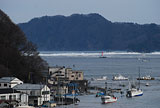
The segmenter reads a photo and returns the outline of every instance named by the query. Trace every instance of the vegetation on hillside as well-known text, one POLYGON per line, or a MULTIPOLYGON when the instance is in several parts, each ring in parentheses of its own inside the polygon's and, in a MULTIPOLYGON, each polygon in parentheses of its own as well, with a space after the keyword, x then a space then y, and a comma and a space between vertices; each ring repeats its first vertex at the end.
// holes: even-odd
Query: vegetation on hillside
POLYGON ((63 16, 46 16, 38 18, 33 19, 27 23, 25 23, 19 24, 20 27, 24 32, 27 35, 28 39, 37 44, 39 50, 56 50, 61 51, 65 50, 67 51, 71 50, 75 51, 92 50, 92 51, 99 50, 113 51, 117 50, 122 51, 128 51, 145 52, 160 51, 160 26, 155 24, 147 24, 141 25, 133 23, 119 23, 117 22, 113 23, 107 20, 99 14, 93 14, 95 13, 86 15, 80 14, 74 14, 70 16, 67 17, 63 16))
POLYGON ((0 10, 0 77, 9 76, 17 77, 25 82, 31 82, 35 83, 43 81, 42 80, 42 72, 47 68, 47 64, 38 54, 36 46, 31 42, 27 40, 24 34, 20 29, 18 26, 13 23, 12 22, 7 15, 0 10))

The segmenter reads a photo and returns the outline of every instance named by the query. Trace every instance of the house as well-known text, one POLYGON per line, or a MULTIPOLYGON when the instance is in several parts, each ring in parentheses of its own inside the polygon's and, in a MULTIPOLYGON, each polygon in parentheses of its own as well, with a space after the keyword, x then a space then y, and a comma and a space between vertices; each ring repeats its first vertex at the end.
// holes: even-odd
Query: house
POLYGON ((55 67, 51 67, 49 68, 49 72, 50 78, 49 83, 51 83, 51 81, 55 81, 57 79, 63 79, 71 81, 72 80, 83 80, 84 78, 83 72, 82 71, 78 71, 72 70, 72 68, 59 67, 57 66, 55 67))
POLYGON ((3 88, 5 89, 0 89, 0 99, 1 103, 16 105, 28 105, 28 95, 25 93, 21 93, 21 92, 16 90, 12 88, 3 88))
POLYGON ((50 67, 48 68, 49 74, 50 75, 55 75, 55 77, 58 73, 59 74, 63 73, 64 75, 65 76, 64 72, 65 74, 65 67, 63 66, 56 66, 54 67, 50 67))
POLYGON ((19 84, 23 84, 23 81, 22 81, 15 77, 4 77, 0 78, 0 88, 12 88, 17 85, 19 84))
POLYGON ((69 81, 70 79, 71 81, 74 80, 83 80, 84 79, 83 76, 83 72, 82 71, 78 71, 72 70, 74 71, 68 72, 69 81))
POLYGON ((50 85, 51 91, 53 91, 53 93, 51 94, 55 95, 59 95, 59 94, 63 95, 69 93, 69 91, 70 91, 74 88, 68 85, 71 83, 75 83, 77 84, 77 88, 80 89, 76 91, 82 92, 86 92, 87 84, 85 83, 89 83, 85 80, 84 79, 84 75, 82 71, 72 70, 72 68, 67 68, 59 66, 54 66, 56 67, 49 67, 49 73, 50 79, 49 77, 48 82, 50 85))
POLYGON ((14 88, 14 89, 23 93, 27 93, 29 95, 28 104, 31 105, 35 106, 39 106, 46 102, 49 102, 50 100, 50 90, 47 85, 37 84, 19 84, 21 85, 16 85, 14 88))

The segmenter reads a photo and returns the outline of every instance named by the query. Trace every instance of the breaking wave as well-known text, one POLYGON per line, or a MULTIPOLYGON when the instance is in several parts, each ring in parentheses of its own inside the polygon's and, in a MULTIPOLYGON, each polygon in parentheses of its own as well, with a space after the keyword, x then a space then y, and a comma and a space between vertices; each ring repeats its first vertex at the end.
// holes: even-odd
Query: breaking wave
MULTIPOLYGON (((39 55, 42 56, 52 56, 59 57, 57 56, 76 57, 98 57, 102 55, 102 52, 98 51, 97 52, 91 51, 83 51, 85 52, 77 51, 64 51, 66 52, 62 51, 41 51, 39 55)), ((103 52, 103 56, 109 57, 116 56, 133 56, 131 55, 135 56, 139 56, 154 55, 160 55, 160 52, 146 53, 130 52, 103 52)))

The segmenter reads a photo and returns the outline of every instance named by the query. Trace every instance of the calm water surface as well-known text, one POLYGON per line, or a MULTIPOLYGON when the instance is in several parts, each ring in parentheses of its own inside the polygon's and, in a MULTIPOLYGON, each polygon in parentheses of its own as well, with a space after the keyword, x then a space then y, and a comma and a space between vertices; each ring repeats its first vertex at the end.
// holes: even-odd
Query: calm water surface
MULTIPOLYGON (((138 82, 136 80, 137 76, 138 78, 139 71, 138 73, 138 69, 140 66, 140 70, 141 76, 150 75, 156 78, 156 80, 152 81, 141 81, 141 87, 144 91, 144 95, 140 97, 128 98, 119 94, 114 94, 118 97, 118 101, 114 103, 108 104, 101 104, 101 100, 100 98, 96 98, 95 95, 91 95, 79 96, 80 101, 77 105, 61 106, 57 106, 63 108, 160 108, 160 58, 160 54, 148 54, 130 53, 126 53, 118 52, 110 53, 104 52, 104 56, 107 56, 107 58, 99 58, 100 54, 100 52, 41 52, 41 54, 42 58, 46 60, 49 64, 51 66, 55 66, 55 65, 68 67, 72 68, 76 70, 82 70, 84 73, 85 79, 87 79, 90 81, 91 78, 99 78, 103 76, 107 76, 108 80, 107 79, 108 85, 108 86, 114 88, 118 88, 120 83, 128 84, 128 81, 119 82, 117 81, 112 81, 113 74, 114 75, 121 74, 125 76, 130 78, 130 81, 138 82), (147 87, 146 88, 145 84, 148 82, 151 86, 147 87)), ((104 87, 105 83, 104 81, 91 81, 91 85, 101 86, 104 87)), ((127 88, 122 88, 124 91, 128 88, 126 87, 127 88)))

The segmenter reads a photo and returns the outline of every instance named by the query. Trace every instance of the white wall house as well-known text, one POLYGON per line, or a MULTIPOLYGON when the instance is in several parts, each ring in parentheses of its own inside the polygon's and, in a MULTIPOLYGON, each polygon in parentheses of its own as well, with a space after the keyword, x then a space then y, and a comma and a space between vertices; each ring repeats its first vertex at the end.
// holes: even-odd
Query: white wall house
POLYGON ((17 101, 17 104, 20 105, 28 105, 28 95, 24 93, 22 93, 19 91, 15 90, 11 88, 6 88, 4 89, 0 89, 0 100, 3 101, 8 101, 12 102, 13 101, 17 101))
POLYGON ((17 85, 19 84, 23 84, 23 81, 22 81, 15 77, 4 77, 0 78, 0 88, 12 88, 17 85))
POLYGON ((41 105, 45 102, 51 101, 50 100, 50 90, 47 85, 35 84, 21 84, 14 87, 14 89, 16 89, 18 91, 26 93, 29 95, 29 105, 37 106, 41 105))

